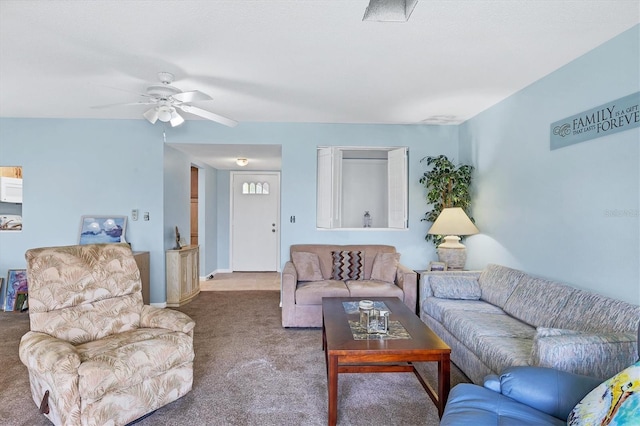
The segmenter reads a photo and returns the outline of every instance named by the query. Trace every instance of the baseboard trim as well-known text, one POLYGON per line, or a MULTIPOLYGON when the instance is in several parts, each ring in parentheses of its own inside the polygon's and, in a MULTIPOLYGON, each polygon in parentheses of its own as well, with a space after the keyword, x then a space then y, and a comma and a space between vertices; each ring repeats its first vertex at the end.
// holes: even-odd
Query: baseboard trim
POLYGON ((213 279, 214 275, 218 273, 229 273, 234 272, 230 269, 217 269, 205 276, 201 276, 200 275, 199 280, 202 281, 213 279))
POLYGON ((167 306, 166 302, 163 302, 159 303, 150 303, 150 307, 151 306, 159 308, 166 308, 167 306))

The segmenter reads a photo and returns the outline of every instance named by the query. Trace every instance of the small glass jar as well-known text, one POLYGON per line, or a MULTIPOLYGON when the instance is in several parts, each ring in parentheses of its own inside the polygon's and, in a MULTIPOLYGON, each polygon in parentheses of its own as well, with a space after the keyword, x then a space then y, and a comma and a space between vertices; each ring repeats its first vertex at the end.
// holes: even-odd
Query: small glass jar
POLYGON ((379 310, 375 309, 370 310, 369 320, 367 326, 367 333, 370 334, 377 334, 378 332, 378 326, 379 310))
POLYGON ((361 300, 359 303, 360 325, 363 329, 368 331, 369 327, 370 318, 372 314, 374 303, 370 300, 361 300))
POLYGON ((389 318, 389 311, 384 310, 380 310, 379 312, 378 310, 377 323, 377 334, 388 334, 389 318))

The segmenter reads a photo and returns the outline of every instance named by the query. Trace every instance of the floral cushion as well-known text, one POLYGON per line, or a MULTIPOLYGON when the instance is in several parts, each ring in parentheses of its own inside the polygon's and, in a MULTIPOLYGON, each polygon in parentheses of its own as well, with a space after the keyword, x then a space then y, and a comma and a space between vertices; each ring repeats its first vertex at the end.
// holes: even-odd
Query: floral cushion
POLYGON ((332 275, 331 279, 343 281, 346 280, 364 280, 364 253, 361 251, 332 251, 332 275))
POLYGON ((92 244, 79 246, 50 247, 31 249, 26 252, 30 296, 30 330, 22 337, 19 347, 20 360, 27 366, 33 400, 39 405, 46 391, 48 409, 43 413, 53 424, 72 425, 124 425, 181 397, 191 390, 193 381, 193 330, 196 324, 182 312, 142 305, 140 274, 130 247, 126 244, 92 244))
POLYGON ((640 411, 640 360, 633 365, 620 372, 597 387, 584 397, 574 408, 569 415, 567 423, 572 426, 601 425, 640 425, 639 415, 640 411))
POLYGON ((194 352, 192 348, 192 339, 189 335, 179 332, 174 332, 164 329, 140 328, 134 331, 109 336, 103 339, 89 342, 75 347, 80 357, 81 363, 77 371, 79 376, 78 385, 80 393, 85 401, 94 402, 110 392, 116 392, 142 382, 148 378, 160 375, 167 371, 193 361, 194 357, 194 352))
POLYGON ((37 248, 28 250, 25 255, 28 263, 29 295, 29 313, 31 330, 45 333, 74 344, 79 344, 98 339, 114 334, 130 331, 139 327, 142 305, 140 273, 130 248, 126 243, 118 244, 99 244, 37 248))

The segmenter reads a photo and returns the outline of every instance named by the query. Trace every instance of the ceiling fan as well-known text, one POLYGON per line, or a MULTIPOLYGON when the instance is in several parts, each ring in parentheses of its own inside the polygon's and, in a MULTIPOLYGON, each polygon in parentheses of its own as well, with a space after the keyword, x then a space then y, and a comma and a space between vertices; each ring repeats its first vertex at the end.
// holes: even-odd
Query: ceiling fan
MULTIPOLYGON (((143 101, 117 105, 152 105, 150 109, 142 114, 153 125, 156 121, 167 122, 173 127, 178 126, 186 121, 178 112, 178 110, 191 114, 231 127, 235 127, 239 122, 192 105, 191 102, 212 100, 211 96, 197 90, 184 92, 172 85, 174 78, 174 74, 167 72, 159 72, 158 77, 161 84, 153 84, 146 89, 146 93, 139 94, 147 99, 143 101)), ((106 107, 115 105, 107 105, 106 107)))

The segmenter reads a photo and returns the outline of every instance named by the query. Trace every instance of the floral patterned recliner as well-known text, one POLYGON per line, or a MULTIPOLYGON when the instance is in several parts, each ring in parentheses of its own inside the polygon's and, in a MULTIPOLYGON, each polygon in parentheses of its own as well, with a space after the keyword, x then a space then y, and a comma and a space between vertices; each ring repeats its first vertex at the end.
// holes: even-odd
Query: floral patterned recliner
POLYGON ((125 425, 188 393, 192 389, 194 352, 193 347, 194 321, 181 312, 144 305, 142 300, 140 274, 128 244, 98 244, 92 245, 40 248, 26 251, 29 298, 30 331, 22 337, 19 349, 20 360, 27 366, 33 399, 43 414, 56 425, 125 425))

